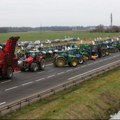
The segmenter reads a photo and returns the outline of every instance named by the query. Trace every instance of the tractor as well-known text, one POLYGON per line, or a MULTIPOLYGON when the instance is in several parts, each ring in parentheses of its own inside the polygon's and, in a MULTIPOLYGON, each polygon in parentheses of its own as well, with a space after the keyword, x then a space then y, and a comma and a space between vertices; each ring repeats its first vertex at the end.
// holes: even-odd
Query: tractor
POLYGON ((90 59, 95 60, 96 60, 96 59, 98 55, 98 50, 96 45, 86 44, 80 44, 80 48, 79 49, 83 55, 87 57, 88 61, 90 59))
POLYGON ((58 52, 57 55, 55 55, 53 63, 55 66, 56 67, 64 67, 65 65, 69 65, 71 67, 77 67, 79 60, 78 62, 78 58, 74 55, 69 54, 69 51, 60 51, 62 52, 58 52))
POLYGON ((16 44, 18 40, 20 37, 10 37, 7 41, 5 45, 4 46, 0 46, 0 76, 3 77, 10 79, 13 77, 13 73, 16 67, 17 68, 18 66, 17 62, 18 60, 18 59, 15 55, 15 50, 16 44))
POLYGON ((20 64, 18 64, 20 69, 22 72, 26 71, 30 71, 35 72, 39 70, 44 70, 45 68, 45 60, 41 52, 37 51, 30 51, 25 53, 25 57, 21 60, 20 59, 18 63, 20 64))
POLYGON ((98 47, 99 45, 102 51, 102 57, 108 56, 109 55, 109 51, 108 46, 106 43, 102 43, 98 45, 98 47))
POLYGON ((89 59, 79 50, 81 49, 75 49, 77 48, 73 49, 72 49, 67 52, 71 55, 77 56, 75 57, 78 59, 78 63, 81 64, 82 64, 89 59))

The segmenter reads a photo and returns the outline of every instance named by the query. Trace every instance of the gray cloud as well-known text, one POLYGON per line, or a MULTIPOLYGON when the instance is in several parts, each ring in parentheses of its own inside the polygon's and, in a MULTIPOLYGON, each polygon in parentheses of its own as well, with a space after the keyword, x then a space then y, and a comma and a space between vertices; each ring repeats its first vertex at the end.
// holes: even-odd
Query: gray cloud
POLYGON ((0 26, 33 26, 31 27, 40 26, 47 26, 62 25, 60 26, 68 25, 72 26, 77 25, 81 25, 85 26, 90 25, 99 25, 97 24, 109 25, 110 23, 110 14, 112 11, 113 15, 113 24, 116 25, 120 25, 119 20, 120 22, 120 18, 119 14, 120 10, 119 11, 120 0, 0 0, 0 26))

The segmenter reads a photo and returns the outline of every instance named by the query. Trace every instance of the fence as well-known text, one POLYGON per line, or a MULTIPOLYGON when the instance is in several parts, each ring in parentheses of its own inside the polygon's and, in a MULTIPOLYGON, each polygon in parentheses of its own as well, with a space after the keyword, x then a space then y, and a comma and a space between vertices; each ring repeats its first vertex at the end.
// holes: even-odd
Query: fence
POLYGON ((101 67, 94 69, 88 72, 84 73, 72 78, 70 78, 70 81, 64 83, 60 85, 59 85, 47 90, 40 93, 38 93, 34 95, 23 99, 15 102, 13 103, 0 108, 0 116, 2 116, 8 113, 16 111, 17 109, 21 109, 23 106, 32 104, 33 103, 41 100, 50 96, 51 95, 53 95, 60 91, 66 90, 66 89, 79 84, 84 81, 89 79, 93 77, 103 73, 112 69, 120 66, 120 59, 119 61, 111 63, 107 65, 105 65, 101 67))

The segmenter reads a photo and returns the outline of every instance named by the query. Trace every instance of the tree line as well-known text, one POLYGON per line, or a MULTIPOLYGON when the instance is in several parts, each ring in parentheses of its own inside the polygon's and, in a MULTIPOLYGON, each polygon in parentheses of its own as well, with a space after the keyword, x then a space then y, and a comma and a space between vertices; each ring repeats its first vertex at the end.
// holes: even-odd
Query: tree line
POLYGON ((15 32, 29 32, 34 31, 32 32, 41 31, 83 31, 98 32, 120 32, 120 26, 112 26, 108 27, 101 25, 97 25, 99 26, 89 26, 85 27, 81 26, 71 26, 73 27, 67 26, 58 26, 44 27, 0 27, 0 33, 4 33, 15 32))
POLYGON ((0 27, 0 33, 16 32, 23 32, 36 31, 69 31, 76 30, 80 30, 84 27, 77 26, 73 27, 65 26, 53 26, 51 27, 0 27))
POLYGON ((95 26, 97 27, 93 30, 91 31, 94 32, 120 32, 120 26, 112 26, 106 27, 102 25, 97 25, 99 26, 95 26))

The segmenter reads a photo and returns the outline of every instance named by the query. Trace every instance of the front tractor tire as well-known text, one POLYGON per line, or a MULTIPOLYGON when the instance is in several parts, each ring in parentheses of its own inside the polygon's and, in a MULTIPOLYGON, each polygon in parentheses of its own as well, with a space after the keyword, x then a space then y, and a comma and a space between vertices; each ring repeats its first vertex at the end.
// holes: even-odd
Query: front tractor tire
POLYGON ((38 71, 38 67, 37 63, 32 63, 30 67, 30 69, 33 73, 34 72, 38 71))
POLYGON ((25 72, 26 69, 24 68, 23 63, 23 61, 20 65, 19 63, 19 68, 21 72, 25 72))
POLYGON ((79 59, 79 64, 83 64, 84 62, 84 60, 83 59, 79 59))
POLYGON ((25 68, 23 67, 21 67, 20 70, 21 72, 25 72, 25 68))
POLYGON ((68 64, 72 67, 77 67, 78 63, 78 60, 74 59, 75 60, 73 60, 68 64))
POLYGON ((12 67, 8 67, 6 75, 7 78, 9 79, 13 78, 13 71, 12 67))
POLYGON ((54 64, 56 65, 54 66, 60 67, 64 67, 65 66, 65 62, 64 58, 58 58, 56 59, 54 64))
POLYGON ((42 70, 46 69, 45 68, 45 60, 43 58, 40 63, 39 69, 42 70))

